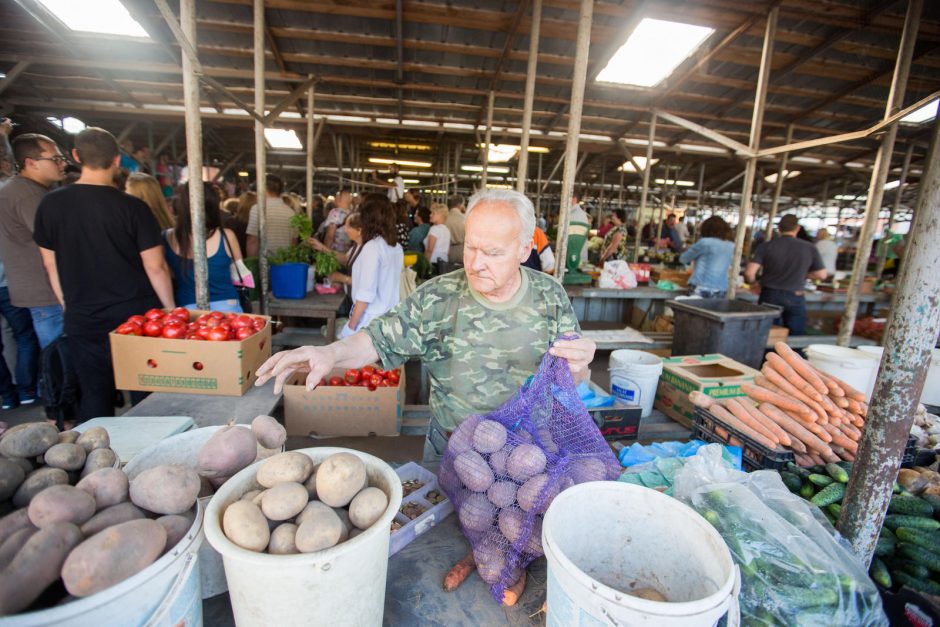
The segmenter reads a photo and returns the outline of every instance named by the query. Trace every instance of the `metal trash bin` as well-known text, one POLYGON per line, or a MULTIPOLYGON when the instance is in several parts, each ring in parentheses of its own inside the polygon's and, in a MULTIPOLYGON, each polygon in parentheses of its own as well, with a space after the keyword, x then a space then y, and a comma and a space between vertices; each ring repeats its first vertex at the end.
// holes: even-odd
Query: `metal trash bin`
POLYGON ((754 368, 760 368, 769 334, 775 318, 781 315, 781 308, 770 305, 759 305, 737 300, 718 299, 703 299, 675 300, 668 304, 675 314, 672 355, 688 355, 718 353, 754 368))

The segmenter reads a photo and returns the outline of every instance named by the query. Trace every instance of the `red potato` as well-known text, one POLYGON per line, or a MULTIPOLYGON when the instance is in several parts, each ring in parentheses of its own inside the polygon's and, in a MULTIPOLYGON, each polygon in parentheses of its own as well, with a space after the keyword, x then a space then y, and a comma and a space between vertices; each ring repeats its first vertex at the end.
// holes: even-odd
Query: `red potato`
POLYGON ((192 508, 196 501, 201 485, 199 477, 192 469, 179 465, 161 465, 142 472, 130 482, 129 492, 130 500, 137 506, 154 513, 163 515, 183 513, 192 508))
POLYGON ((193 520, 184 515, 167 515, 155 519, 163 527, 167 534, 166 545, 163 553, 165 553, 173 549, 181 540, 185 538, 193 524, 193 520))
POLYGON ((0 572, 2 572, 12 561, 27 540, 39 530, 35 527, 31 525, 30 526, 19 529, 6 538, 0 544, 0 572))
POLYGON ((460 522, 466 530, 473 531, 485 531, 491 527, 497 510, 484 494, 471 493, 461 504, 458 511, 458 517, 460 522))
POLYGON ((146 518, 144 512, 132 503, 128 502, 123 502, 103 509, 98 512, 91 518, 81 526, 81 530, 85 537, 90 537, 107 528, 126 522, 146 518))
POLYGON ((26 507, 35 496, 47 488, 54 485, 64 485, 68 484, 68 474, 62 469, 43 467, 31 472, 17 490, 12 499, 14 507, 26 507))
POLYGON ((92 495, 95 501, 96 509, 100 510, 127 501, 129 497, 129 481, 124 471, 116 468, 105 468, 96 471, 84 477, 76 484, 77 488, 85 491, 92 495))
POLYGON ((106 529, 87 539, 72 550, 62 566, 61 575, 64 584, 69 593, 77 597, 86 597, 111 587, 140 572, 159 558, 165 548, 167 536, 164 526, 153 520, 132 520, 106 529))
POLYGON ((0 573, 0 616, 5 616, 19 612, 28 607, 45 589, 59 578, 60 570, 70 553, 82 540, 82 535, 78 527, 70 523, 58 523, 35 533, 28 539, 6 569, 0 573))
POLYGON ((37 494, 31 501, 28 507, 28 513, 32 524, 41 529, 59 523, 67 522, 77 525, 83 524, 95 514, 95 502, 94 497, 85 491, 69 485, 54 485, 37 494))
POLYGON ((259 415, 251 422, 251 430, 260 445, 265 448, 272 449, 279 449, 286 443, 287 433, 285 427, 272 417, 265 415, 259 415))
POLYGON ((209 478, 230 477, 253 463, 257 456, 257 443, 251 429, 238 426, 227 426, 220 429, 213 434, 199 450, 197 461, 197 472, 201 475, 209 478))
POLYGON ((454 460, 454 470, 457 476, 470 491, 481 493, 484 492, 491 486, 495 479, 494 475, 490 467, 480 454, 472 450, 461 453, 454 460))

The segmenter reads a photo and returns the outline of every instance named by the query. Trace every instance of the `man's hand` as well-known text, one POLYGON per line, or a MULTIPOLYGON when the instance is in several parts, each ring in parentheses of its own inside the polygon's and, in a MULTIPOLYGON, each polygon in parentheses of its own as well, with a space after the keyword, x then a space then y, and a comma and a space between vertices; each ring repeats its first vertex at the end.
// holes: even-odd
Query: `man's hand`
POLYGON ((326 376, 335 366, 335 359, 331 351, 323 347, 306 346, 292 350, 279 352, 268 359, 257 371, 258 377, 254 385, 261 386, 274 377, 275 381, 274 394, 280 394, 286 381, 294 372, 310 370, 306 380, 306 387, 308 391, 313 390, 319 383, 320 379, 326 376))
POLYGON ((562 358, 567 361, 575 384, 579 384, 589 376, 589 366, 593 359, 596 348, 595 341, 585 338, 570 339, 561 338, 550 348, 549 353, 554 356, 562 358))

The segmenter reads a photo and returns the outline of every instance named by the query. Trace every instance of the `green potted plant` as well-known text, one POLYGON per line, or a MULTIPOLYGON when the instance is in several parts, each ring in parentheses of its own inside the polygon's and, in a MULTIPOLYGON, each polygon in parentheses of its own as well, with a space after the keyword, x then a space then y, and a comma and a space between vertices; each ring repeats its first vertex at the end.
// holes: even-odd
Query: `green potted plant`
POLYGON ((339 263, 334 255, 316 251, 307 243, 313 232, 313 226, 309 217, 304 214, 299 214, 290 218, 288 225, 298 233, 298 243, 288 247, 280 248, 267 256, 271 267, 271 285, 274 296, 280 298, 302 298, 306 295, 307 275, 313 265, 317 277, 325 277, 339 268, 339 263))

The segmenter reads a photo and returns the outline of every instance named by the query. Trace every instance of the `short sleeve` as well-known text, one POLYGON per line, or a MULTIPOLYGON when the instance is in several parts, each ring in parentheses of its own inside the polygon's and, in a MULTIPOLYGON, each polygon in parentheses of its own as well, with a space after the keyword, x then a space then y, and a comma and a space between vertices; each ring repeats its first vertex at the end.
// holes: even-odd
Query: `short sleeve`
POLYGON ((33 239, 39 247, 49 250, 55 250, 54 234, 51 226, 51 222, 49 214, 50 210, 44 197, 39 204, 33 224, 33 239))
POLYGON ((378 248, 370 242, 365 244, 361 252, 358 256, 352 270, 352 291, 351 298, 353 302, 364 302, 371 303, 376 300, 378 290, 379 272, 379 266, 378 248))
POLYGON ((431 289, 419 289, 387 313, 375 319, 363 330, 371 339, 384 368, 389 369, 399 366, 410 358, 423 356, 427 349, 424 339, 423 327, 425 314, 429 308, 428 296, 431 289))
POLYGON ((823 262, 819 251, 816 246, 811 246, 812 260, 811 265, 808 271, 813 272, 825 268, 825 266, 823 262))
POLYGON ((246 228, 246 234, 258 237, 259 235, 259 228, 258 205, 254 205, 250 210, 249 219, 246 228))
POLYGON ((144 202, 133 197, 133 202, 134 236, 136 244, 137 250, 141 252, 159 246, 163 243, 159 226, 152 212, 144 202))
POLYGON ((752 256, 751 261, 760 265, 764 265, 764 261, 765 243, 767 242, 762 242, 756 247, 752 256))

